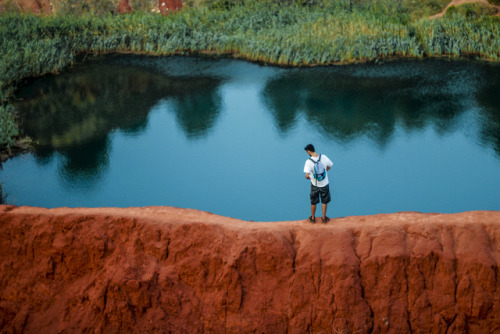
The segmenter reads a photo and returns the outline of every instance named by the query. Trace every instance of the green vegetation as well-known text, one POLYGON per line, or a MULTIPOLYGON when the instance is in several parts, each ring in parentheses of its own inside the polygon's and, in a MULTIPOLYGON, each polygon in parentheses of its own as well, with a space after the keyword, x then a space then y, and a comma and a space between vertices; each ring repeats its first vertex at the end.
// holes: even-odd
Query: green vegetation
POLYGON ((495 9, 487 6, 481 3, 467 3, 457 7, 451 5, 446 12, 446 17, 451 17, 455 15, 459 15, 471 18, 478 18, 484 15, 495 15, 495 9))
POLYGON ((4 145, 9 149, 14 142, 14 138, 19 135, 17 126, 14 119, 14 109, 11 104, 6 106, 0 106, 0 143, 4 145))
POLYGON ((431 20, 427 17, 438 12, 446 5, 447 0, 418 1, 414 0, 245 0, 188 0, 188 7, 176 14, 167 17, 141 12, 125 15, 104 14, 113 1, 88 1, 84 7, 78 0, 58 0, 59 15, 37 16, 4 12, 0 17, 0 105, 4 105, 0 111, 0 146, 12 144, 7 138, 18 132, 11 129, 12 111, 7 104, 17 86, 27 78, 60 71, 74 63, 78 56, 114 52, 127 52, 156 55, 197 54, 229 55, 272 64, 290 66, 317 65, 370 61, 393 57, 460 56, 474 56, 482 59, 498 61, 500 54, 500 20, 477 8, 458 10, 440 19, 431 20), (80 15, 62 15, 62 13, 84 13, 80 15))

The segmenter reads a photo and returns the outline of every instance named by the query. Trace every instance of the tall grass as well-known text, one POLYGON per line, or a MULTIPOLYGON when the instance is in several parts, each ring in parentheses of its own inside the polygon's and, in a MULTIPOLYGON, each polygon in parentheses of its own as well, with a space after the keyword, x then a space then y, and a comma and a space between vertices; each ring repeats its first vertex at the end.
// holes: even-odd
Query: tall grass
MULTIPOLYGON (((460 57, 473 55, 482 59, 499 61, 500 52, 500 21, 498 17, 462 15, 458 12, 435 21, 421 16, 444 6, 443 0, 435 0, 416 3, 412 0, 341 0, 337 1, 317 0, 258 0, 236 1, 211 0, 199 1, 191 0, 194 5, 167 17, 151 14, 138 13, 120 16, 114 15, 56 15, 43 17, 17 14, 1 14, 0 20, 0 101, 3 105, 13 96, 16 87, 27 78, 60 71, 72 63, 82 54, 98 54, 112 52, 127 52, 160 55, 210 53, 216 55, 229 54, 251 60, 280 65, 293 66, 371 61, 391 57, 415 57, 438 56, 460 57)), ((6 144, 0 140, 0 146, 6 144)))
POLYGON ((14 118, 14 109, 11 104, 6 106, 0 106, 0 143, 6 146, 7 150, 14 144, 14 140, 19 134, 17 125, 14 118))

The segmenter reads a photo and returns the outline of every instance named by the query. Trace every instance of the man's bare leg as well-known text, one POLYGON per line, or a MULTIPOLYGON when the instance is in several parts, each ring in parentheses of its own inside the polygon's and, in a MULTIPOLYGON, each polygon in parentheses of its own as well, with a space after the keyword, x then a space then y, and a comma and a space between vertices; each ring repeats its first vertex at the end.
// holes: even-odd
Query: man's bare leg
POLYGON ((312 219, 315 219, 316 205, 311 205, 311 215, 312 219))
POLYGON ((326 219, 327 205, 328 204, 323 204, 322 202, 322 218, 325 219, 326 219))

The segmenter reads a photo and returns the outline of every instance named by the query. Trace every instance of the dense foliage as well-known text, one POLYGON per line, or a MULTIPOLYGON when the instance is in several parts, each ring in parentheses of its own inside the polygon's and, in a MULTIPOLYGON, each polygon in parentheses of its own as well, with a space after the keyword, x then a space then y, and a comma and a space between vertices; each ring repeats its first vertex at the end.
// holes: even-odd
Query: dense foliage
POLYGON ((7 146, 9 148, 13 143, 15 138, 18 134, 18 129, 15 122, 14 117, 14 109, 11 104, 6 106, 0 106, 0 143, 7 146))
MULTIPOLYGON (((189 0, 189 6, 178 13, 167 17, 142 12, 126 15, 63 15, 39 16, 5 13, 0 16, 0 103, 5 105, 17 86, 27 78, 60 71, 74 62, 77 56, 113 52, 127 52, 160 55, 207 53, 217 55, 228 54, 246 59, 280 65, 295 66, 318 64, 322 65, 363 61, 372 61, 389 57, 471 56, 498 61, 500 54, 500 20, 471 8, 456 11, 439 19, 429 19, 428 16, 444 8, 446 0, 417 1, 413 0, 341 0, 337 1, 319 0, 255 0, 251 1, 189 0)), ((5 140, 11 132, 4 125, 10 122, 0 124, 0 145, 9 144, 5 140)), ((1 119, 13 117, 9 107, 0 109, 1 119)))

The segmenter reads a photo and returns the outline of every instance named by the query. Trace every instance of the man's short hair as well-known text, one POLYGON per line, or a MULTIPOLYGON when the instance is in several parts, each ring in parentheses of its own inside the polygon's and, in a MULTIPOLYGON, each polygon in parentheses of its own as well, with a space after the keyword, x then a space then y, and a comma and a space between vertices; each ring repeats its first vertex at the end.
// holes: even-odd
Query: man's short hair
POLYGON ((315 152, 315 149, 313 145, 312 144, 308 144, 305 148, 306 151, 315 152))

